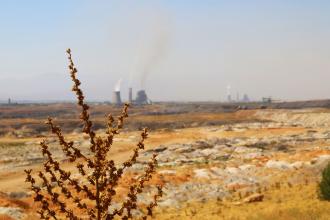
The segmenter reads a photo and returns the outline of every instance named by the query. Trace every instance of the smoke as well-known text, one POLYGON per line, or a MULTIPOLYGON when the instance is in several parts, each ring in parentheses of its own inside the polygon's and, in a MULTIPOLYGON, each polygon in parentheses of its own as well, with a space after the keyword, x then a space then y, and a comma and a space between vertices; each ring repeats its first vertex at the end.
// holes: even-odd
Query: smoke
POLYGON ((134 78, 138 78, 140 84, 139 86, 143 89, 145 89, 148 76, 153 72, 160 63, 165 56, 168 50, 170 34, 169 27, 168 16, 162 11, 157 10, 153 10, 152 12, 145 13, 143 14, 147 19, 148 22, 144 24, 139 24, 145 27, 141 27, 142 32, 141 33, 136 52, 135 61, 131 72, 130 81, 130 85, 131 87, 134 78))
POLYGON ((150 42, 150 46, 145 52, 145 59, 142 64, 141 77, 140 82, 141 88, 145 88, 146 84, 146 81, 148 77, 160 62, 166 53, 168 46, 169 34, 165 28, 160 24, 154 24, 153 28, 154 32, 153 41, 150 42))
POLYGON ((121 85, 122 79, 119 79, 115 85, 114 91, 119 92, 121 88, 121 85))

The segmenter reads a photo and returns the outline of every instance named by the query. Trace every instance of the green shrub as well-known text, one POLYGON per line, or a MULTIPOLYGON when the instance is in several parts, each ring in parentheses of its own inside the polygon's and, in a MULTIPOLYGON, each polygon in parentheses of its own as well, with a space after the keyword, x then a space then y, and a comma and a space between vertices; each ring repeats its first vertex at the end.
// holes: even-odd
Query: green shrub
POLYGON ((319 185, 319 192, 320 198, 326 200, 330 201, 330 162, 323 171, 322 174, 322 179, 319 185))

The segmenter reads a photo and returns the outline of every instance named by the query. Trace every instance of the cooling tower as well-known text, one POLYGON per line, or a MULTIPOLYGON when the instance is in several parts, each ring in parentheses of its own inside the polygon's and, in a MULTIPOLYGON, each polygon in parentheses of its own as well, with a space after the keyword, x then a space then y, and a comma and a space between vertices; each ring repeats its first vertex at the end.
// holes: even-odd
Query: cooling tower
POLYGON ((129 98, 128 99, 129 103, 132 103, 133 101, 133 93, 132 88, 129 88, 129 98))
POLYGON ((117 105, 121 105, 122 104, 120 95, 120 91, 114 91, 113 94, 113 101, 112 99, 113 104, 117 105))
POLYGON ((146 90, 141 90, 137 92, 137 96, 135 102, 135 103, 139 105, 150 104, 150 102, 145 91, 146 90))

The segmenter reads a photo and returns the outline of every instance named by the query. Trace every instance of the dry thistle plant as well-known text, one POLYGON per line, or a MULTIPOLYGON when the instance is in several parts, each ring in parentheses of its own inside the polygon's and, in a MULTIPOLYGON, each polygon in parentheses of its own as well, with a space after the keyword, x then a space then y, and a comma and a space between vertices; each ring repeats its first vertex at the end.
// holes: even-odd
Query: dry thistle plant
MULTIPOLYGON (((82 153, 79 147, 74 146, 74 142, 66 140, 61 131, 60 127, 56 125, 50 117, 46 123, 50 128, 51 132, 56 136, 64 154, 75 168, 78 174, 72 175, 72 173, 62 168, 62 164, 54 159, 46 140, 44 140, 40 143, 42 153, 45 158, 43 165, 43 171, 38 172, 37 178, 32 176, 32 170, 25 170, 27 175, 26 182, 31 183, 31 188, 34 193, 34 200, 40 204, 39 214, 41 219, 101 219, 110 220, 115 218, 128 219, 133 219, 132 211, 138 208, 137 195, 143 192, 146 182, 150 180, 157 164, 156 154, 153 155, 150 162, 148 162, 143 175, 138 178, 136 182, 129 185, 127 194, 122 201, 121 206, 110 212, 109 208, 114 202, 114 198, 117 192, 117 188, 119 181, 123 176, 125 170, 133 165, 137 160, 140 150, 144 149, 144 142, 148 136, 147 129, 143 129, 140 140, 135 148, 131 157, 120 166, 116 166, 114 161, 108 158, 108 154, 113 142, 114 137, 119 134, 124 125, 124 119, 128 117, 128 104, 125 105, 116 123, 112 115, 110 113, 107 118, 107 131, 105 137, 98 136, 93 130, 89 114, 89 107, 84 100, 84 95, 80 87, 80 81, 76 78, 77 70, 73 62, 70 49, 68 49, 69 70, 74 84, 72 90, 77 95, 78 104, 81 108, 80 118, 84 124, 83 129, 83 133, 87 134, 89 138, 90 144, 89 150, 92 156, 88 157, 82 153)), ((152 216, 152 210, 157 205, 157 201, 162 195, 162 190, 161 186, 157 186, 157 192, 153 197, 151 202, 146 207, 143 215, 140 219, 147 219, 148 216, 152 216)))

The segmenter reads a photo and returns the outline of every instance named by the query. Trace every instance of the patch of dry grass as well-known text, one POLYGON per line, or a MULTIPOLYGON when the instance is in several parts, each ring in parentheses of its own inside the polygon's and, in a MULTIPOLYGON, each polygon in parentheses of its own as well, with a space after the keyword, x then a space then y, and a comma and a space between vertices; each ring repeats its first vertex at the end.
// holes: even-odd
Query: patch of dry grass
POLYGON ((330 202, 324 201, 320 201, 317 197, 316 188, 316 184, 312 184, 308 185, 301 185, 290 188, 274 189, 265 193, 265 198, 264 202, 236 205, 232 202, 212 201, 203 203, 199 202, 195 202, 184 204, 182 208, 178 210, 173 208, 169 209, 164 209, 158 212, 154 219, 165 220, 175 219, 186 220, 194 219, 203 220, 216 220, 220 219, 227 220, 305 220, 326 220, 330 219, 330 202))

